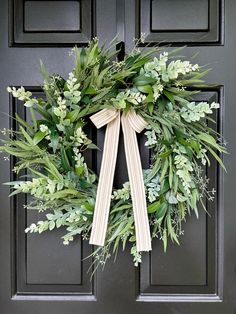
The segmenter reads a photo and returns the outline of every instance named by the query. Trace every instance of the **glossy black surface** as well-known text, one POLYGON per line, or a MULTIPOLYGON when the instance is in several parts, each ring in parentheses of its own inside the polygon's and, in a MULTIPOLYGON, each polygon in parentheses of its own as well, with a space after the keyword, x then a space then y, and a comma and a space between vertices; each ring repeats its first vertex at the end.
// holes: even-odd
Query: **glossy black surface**
MULTIPOLYGON (((146 31, 146 42, 155 44, 161 41, 175 45, 188 45, 181 53, 189 58, 199 51, 196 61, 200 64, 209 64, 213 69, 207 77, 207 82, 214 84, 212 88, 203 88, 197 100, 220 101, 221 108, 215 129, 222 130, 229 143, 230 154, 224 158, 228 172, 225 177, 213 161, 211 167, 206 170, 218 192, 215 201, 207 204, 210 217, 202 211, 198 221, 194 216, 188 219, 181 247, 170 245, 166 254, 162 252, 161 242, 155 241, 151 254, 143 254, 143 265, 139 268, 134 268, 128 249, 119 253, 115 265, 111 259, 103 272, 99 271, 92 282, 87 271, 90 260, 82 260, 92 250, 89 245, 78 238, 68 247, 63 246, 60 237, 64 231, 57 231, 40 235, 25 235, 24 231, 25 225, 38 218, 36 213, 25 213, 22 205, 28 200, 21 196, 12 200, 8 198, 9 189, 5 186, 0 186, 1 209, 0 214, 0 314, 147 314, 151 313, 170 314, 234 314, 236 310, 235 274, 236 204, 235 181, 236 166, 235 159, 236 154, 235 137, 236 98, 235 27, 236 1, 226 0, 225 9, 223 0, 196 1, 176 0, 118 0, 44 1, 2 0, 0 4, 0 122, 1 128, 15 125, 8 113, 16 110, 24 117, 24 107, 9 97, 5 90, 7 86, 25 86, 35 93, 40 93, 39 59, 43 60, 50 72, 67 75, 73 64, 73 59, 68 57, 68 48, 76 44, 81 47, 96 35, 103 41, 110 41, 118 32, 118 39, 123 42, 126 50, 133 45, 133 37, 146 31), (175 24, 175 15, 180 16, 175 24)), ((127 176, 122 140, 121 136, 115 182, 115 186, 120 186, 127 176)), ((10 165, 0 157, 0 182, 10 181, 10 165)), ((147 168, 149 161, 149 152, 144 145, 145 138, 142 134, 138 137, 143 166, 147 168)), ((88 124, 88 132, 101 148, 103 144, 105 128, 98 131, 88 124)), ((87 159, 93 168, 99 172, 102 152, 87 155, 87 159)))

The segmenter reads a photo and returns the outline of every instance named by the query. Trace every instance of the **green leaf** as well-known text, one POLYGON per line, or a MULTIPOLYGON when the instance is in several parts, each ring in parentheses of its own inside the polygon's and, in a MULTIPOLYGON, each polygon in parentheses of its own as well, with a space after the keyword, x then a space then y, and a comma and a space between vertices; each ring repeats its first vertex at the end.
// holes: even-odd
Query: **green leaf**
POLYGON ((140 92, 148 94, 151 93, 153 93, 153 89, 152 89, 151 85, 146 85, 142 86, 137 86, 137 88, 140 92))
POLYGON ((184 139, 180 137, 176 138, 178 139, 178 142, 184 146, 190 146, 190 143, 188 142, 184 139))
POLYGON ((173 176, 173 171, 172 158, 173 157, 169 156, 169 182, 170 188, 172 188, 173 176))
POLYGON ((64 147, 62 145, 60 150, 61 152, 61 161, 63 169, 67 172, 71 170, 70 164, 68 158, 64 147))
POLYGON ((80 61, 81 69, 84 69, 86 65, 87 61, 87 57, 85 48, 84 47, 81 49, 80 56, 80 61))
POLYGON ((167 232, 166 227, 163 231, 162 239, 163 243, 164 251, 165 253, 167 249, 168 240, 167 239, 167 232))
POLYGON ((24 129, 21 125, 19 128, 22 134, 25 138, 29 144, 33 146, 34 144, 33 140, 24 129))
POLYGON ((179 143, 185 146, 191 146, 190 142, 186 141, 185 139, 190 137, 190 136, 186 134, 181 130, 177 128, 173 128, 174 132, 179 143))
POLYGON ((32 121, 34 126, 34 130, 37 131, 37 121, 35 115, 34 109, 31 107, 29 109, 31 116, 32 121))
POLYGON ((78 167, 75 167, 75 171, 78 177, 79 175, 79 177, 83 174, 84 170, 84 167, 82 166, 78 167))
POLYGON ((55 221, 51 220, 53 221, 50 221, 49 226, 49 230, 53 230, 55 227, 55 221))
POLYGON ((108 88, 103 88, 96 96, 92 98, 92 102, 95 102, 99 100, 105 96, 111 89, 111 87, 106 87, 108 88))
POLYGON ((86 207, 84 208, 90 212, 93 212, 94 210, 94 204, 92 204, 87 202, 82 206, 86 207))
POLYGON ((173 129, 175 134, 177 138, 190 138, 190 135, 186 134, 185 131, 182 130, 182 129, 175 127, 173 129))
POLYGON ((1 184, 9 186, 13 185, 16 185, 17 183, 17 185, 25 181, 12 181, 10 182, 5 182, 1 184))
POLYGON ((83 117, 87 115, 85 114, 87 114, 89 110, 89 106, 88 106, 83 109, 79 111, 81 112, 78 113, 76 118, 74 122, 78 121, 83 117))
POLYGON ((135 78, 134 79, 133 81, 134 85, 141 86, 149 85, 150 84, 154 84, 156 81, 156 79, 143 75, 141 75, 135 78))
POLYGON ((162 182, 167 172, 169 166, 168 159, 165 159, 165 161, 162 167, 161 175, 160 178, 160 182, 162 182))
POLYGON ((78 117, 80 112, 80 108, 78 108, 74 110, 69 112, 66 116, 66 119, 69 119, 72 123, 76 121, 78 117))
POLYGON ((92 149, 94 149, 99 150, 98 146, 93 143, 91 143, 87 145, 87 148, 92 149))
POLYGON ((226 151, 224 147, 223 147, 218 144, 217 143, 213 136, 209 135, 211 134, 204 133, 200 133, 195 136, 202 141, 203 141, 209 144, 218 150, 224 152, 226 151))
POLYGON ((208 146, 206 146, 209 151, 212 155, 214 157, 224 170, 226 173, 227 171, 224 164, 222 160, 213 149, 212 149, 208 146))
POLYGON ((35 146, 36 145, 44 139, 47 134, 44 132, 39 131, 36 133, 35 134, 33 138, 33 142, 35 146))
POLYGON ((55 153, 58 147, 59 139, 59 134, 55 131, 57 130, 51 130, 50 136, 52 148, 53 149, 53 153, 55 153))
POLYGON ((125 99, 120 99, 117 106, 119 109, 123 109, 126 108, 126 103, 125 99))
POLYGON ((134 64, 137 59, 138 59, 140 55, 138 54, 136 55, 127 57, 125 60, 125 66, 128 68, 134 64))
POLYGON ((168 150, 158 156, 160 158, 165 158, 169 156, 170 156, 173 151, 171 148, 170 150, 168 150))
POLYGON ((144 103, 152 103, 152 105, 154 101, 154 97, 153 92, 150 92, 147 96, 144 101, 144 103))
POLYGON ((199 198, 199 195, 197 189, 193 189, 191 195, 191 206, 193 210, 194 208, 195 213, 197 218, 199 218, 199 216, 197 208, 197 202, 199 198))
POLYGON ((157 211, 161 204, 161 202, 159 199, 158 201, 153 203, 149 205, 148 205, 147 209, 148 213, 153 213, 157 211))
POLYGON ((111 214, 115 213, 116 212, 121 211, 132 208, 132 205, 130 204, 125 205, 119 206, 115 208, 112 210, 111 209, 111 214))
POLYGON ((190 143, 190 145, 194 150, 198 155, 200 151, 200 145, 197 141, 193 140, 191 140, 190 143))
POLYGON ((22 192, 19 190, 15 190, 8 195, 9 198, 22 192))
POLYGON ((74 168, 75 164, 75 161, 74 156, 73 149, 72 147, 68 147, 66 150, 66 152, 70 165, 72 165, 74 168))
POLYGON ((66 138, 69 142, 70 138, 70 137, 74 135, 74 130, 71 126, 67 126, 65 128, 65 132, 66 138))
POLYGON ((178 245, 179 243, 177 236, 174 231, 173 227, 172 226, 171 217, 170 213, 168 213, 167 218, 167 226, 168 232, 172 240, 172 241, 174 240, 178 245))
POLYGON ((75 68, 75 72, 77 79, 80 75, 81 71, 81 67, 80 52, 78 50, 77 46, 75 49, 76 49, 76 61, 75 68))
POLYGON ((172 188, 175 195, 177 193, 179 180, 178 175, 175 174, 177 173, 174 173, 173 178, 173 187, 172 188))
POLYGON ((100 73, 96 78, 96 84, 99 89, 102 85, 103 81, 103 80, 107 73, 110 69, 112 67, 108 67, 104 69, 100 72, 100 73))
POLYGON ((50 78, 47 70, 41 59, 40 60, 40 69, 44 79, 48 84, 50 82, 50 78))
POLYGON ((165 179, 161 186, 160 194, 163 194, 167 192, 170 188, 169 183, 169 179, 165 179))
POLYGON ((21 119, 17 113, 15 113, 15 116, 17 121, 20 125, 24 127, 30 131, 30 133, 33 133, 34 132, 32 127, 31 127, 29 123, 28 123, 22 119, 21 119))
POLYGON ((147 104, 147 107, 150 114, 152 115, 154 108, 154 104, 151 102, 147 104))
POLYGON ((60 182, 61 182, 63 177, 62 176, 53 162, 54 161, 51 161, 47 155, 46 155, 43 161, 44 161, 45 165, 47 166, 46 170, 50 173, 60 182))
POLYGON ((12 140, 12 144, 14 143, 14 146, 17 148, 22 148, 22 150, 27 151, 32 151, 32 146, 30 145, 24 141, 19 141, 21 140, 17 141, 19 140, 14 140, 14 142, 12 140))
POLYGON ((56 221, 56 227, 59 228, 62 226, 62 218, 58 218, 56 221))
POLYGON ((70 189, 64 189, 66 190, 59 191, 52 194, 51 193, 51 198, 54 199, 58 199, 63 198, 61 199, 71 196, 76 196, 80 193, 78 191, 70 189))
POLYGON ((48 112, 48 111, 43 108, 39 105, 35 104, 37 105, 34 107, 35 112, 36 111, 49 122, 51 122, 52 117, 48 112))
POLYGON ((87 88, 86 89, 83 94, 86 95, 92 95, 97 93, 96 89, 90 86, 87 88))
POLYGON ((87 60, 87 64, 91 64, 89 63, 94 60, 94 58, 95 60, 98 54, 99 49, 98 51, 98 46, 97 44, 93 44, 95 45, 91 46, 92 48, 89 52, 87 60))
POLYGON ((173 94, 166 90, 164 90, 163 93, 170 101, 172 104, 175 104, 175 100, 173 94))
POLYGON ((158 209, 157 209, 156 213, 156 217, 159 221, 159 219, 164 217, 167 211, 168 207, 168 206, 167 202, 162 202, 158 209))

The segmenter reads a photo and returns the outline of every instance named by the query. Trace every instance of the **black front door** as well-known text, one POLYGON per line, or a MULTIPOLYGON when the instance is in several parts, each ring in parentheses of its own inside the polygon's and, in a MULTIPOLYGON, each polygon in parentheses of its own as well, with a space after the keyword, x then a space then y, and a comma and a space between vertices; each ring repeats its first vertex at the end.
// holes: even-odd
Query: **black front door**
MULTIPOLYGON (((92 282, 87 271, 90 261, 83 259, 90 253, 91 247, 79 238, 69 246, 63 246, 59 238, 61 232, 55 231, 40 235, 25 235, 24 228, 33 220, 37 218, 34 213, 27 213, 23 207, 27 200, 21 197, 14 200, 8 198, 9 189, 2 186, 0 190, 1 207, 0 216, 0 314, 144 314, 149 313, 172 314, 236 314, 235 249, 236 195, 234 191, 236 175, 235 157, 236 153, 235 137, 236 127, 235 121, 236 113, 235 101, 236 97, 235 28, 236 2, 232 0, 222 0, 86 0, 68 1, 2 0, 0 4, 0 102, 1 110, 0 121, 1 129, 9 127, 9 111, 19 110, 19 104, 10 99, 6 91, 7 86, 23 86, 35 93, 40 93, 39 59, 43 60, 51 73, 68 74, 72 67, 73 60, 68 58, 69 47, 86 45, 92 37, 97 36, 100 40, 110 42, 118 33, 118 39, 124 42, 126 50, 133 45, 133 38, 145 33, 145 44, 155 44, 162 42, 176 46, 185 45, 186 47, 181 53, 189 57, 199 52, 195 61, 202 65, 209 64, 213 69, 206 79, 213 87, 203 87, 198 100, 218 100, 221 104, 221 110, 217 122, 217 128, 222 130, 229 144, 230 155, 224 159, 228 172, 224 177, 219 168, 213 163, 208 171, 212 183, 217 189, 217 196, 213 202, 207 205, 210 216, 202 212, 198 220, 193 217, 189 218, 185 227, 185 233, 181 246, 171 245, 164 255, 160 241, 154 242, 152 253, 144 255, 141 267, 135 268, 128 250, 119 254, 116 263, 109 261, 104 271, 99 270, 92 282)), ((10 162, 1 156, 0 163, 0 182, 10 181, 10 162)), ((120 145, 115 184, 120 185, 127 174, 122 169, 123 149, 120 145)), ((103 144, 104 132, 100 131, 97 136, 99 143, 103 144)), ((146 153, 140 148, 144 163, 146 153)), ((101 159, 99 155, 98 168, 101 159)))

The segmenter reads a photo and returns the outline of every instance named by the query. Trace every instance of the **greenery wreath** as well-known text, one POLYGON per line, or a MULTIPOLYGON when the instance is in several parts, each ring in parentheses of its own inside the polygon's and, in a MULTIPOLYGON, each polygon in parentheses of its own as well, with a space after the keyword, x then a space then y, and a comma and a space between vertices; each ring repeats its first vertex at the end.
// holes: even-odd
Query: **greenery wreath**
MULTIPOLYGON (((81 234, 84 240, 90 237, 97 188, 98 176, 87 164, 84 154, 86 150, 97 149, 96 143, 92 143, 85 132, 86 118, 105 108, 114 108, 127 113, 132 109, 140 115, 148 124, 145 134, 147 139, 145 144, 152 152, 151 168, 143 170, 151 237, 161 239, 166 251, 168 238, 178 244, 183 231, 182 224, 193 211, 198 218, 198 205, 205 197, 211 200, 216 190, 209 191, 207 187, 208 180, 205 176, 204 168, 209 162, 209 153, 225 168, 219 154, 226 152, 226 148, 216 138, 222 140, 222 136, 208 126, 208 122, 213 120, 208 116, 219 107, 219 103, 196 102, 191 99, 196 92, 187 87, 203 85, 202 77, 209 71, 181 58, 174 58, 177 50, 169 52, 160 52, 160 48, 156 47, 147 51, 140 51, 137 45, 125 57, 123 61, 117 61, 113 42, 109 48, 99 48, 98 40, 94 38, 86 48, 78 49, 74 47, 70 53, 75 59, 75 66, 66 81, 59 75, 49 75, 41 62, 41 68, 44 78, 43 89, 47 99, 34 98, 31 92, 23 88, 7 87, 8 92, 23 102, 31 114, 32 123, 24 120, 15 113, 15 118, 19 126, 18 130, 5 129, 1 132, 6 135, 0 150, 18 159, 13 171, 17 174, 26 169, 28 174, 19 181, 7 183, 13 190, 10 196, 20 193, 26 193, 32 196, 32 200, 25 208, 45 213, 45 219, 32 224, 24 231, 34 233, 63 227, 66 231, 62 241, 66 246, 76 235, 81 234)), ((125 182, 121 189, 113 189, 105 245, 96 249, 93 254, 95 266, 104 265, 107 259, 121 247, 125 249, 127 241, 132 243, 131 252, 135 265, 141 262, 141 253, 137 251, 135 231, 129 182, 125 182)))

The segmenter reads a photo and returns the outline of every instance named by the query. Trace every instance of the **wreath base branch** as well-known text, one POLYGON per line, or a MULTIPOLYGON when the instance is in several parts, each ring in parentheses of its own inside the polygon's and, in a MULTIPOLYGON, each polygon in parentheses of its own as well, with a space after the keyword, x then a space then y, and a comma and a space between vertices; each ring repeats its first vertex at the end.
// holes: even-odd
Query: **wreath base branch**
MULTIPOLYGON (((120 110, 110 109, 104 109, 90 117, 91 120, 98 129, 107 124, 102 161, 95 206, 92 228, 90 239, 90 244, 93 244, 103 246, 105 241, 111 198, 115 167, 117 156, 120 127, 120 110)), ((136 132, 140 133, 147 125, 146 121, 132 110, 130 110, 127 114, 123 113, 121 119, 124 141, 126 159, 131 192, 134 216, 136 234, 137 248, 138 251, 147 251, 151 250, 151 238, 148 218, 147 207, 140 155, 136 136, 136 132)))

